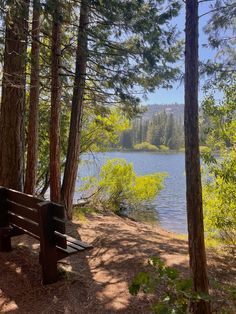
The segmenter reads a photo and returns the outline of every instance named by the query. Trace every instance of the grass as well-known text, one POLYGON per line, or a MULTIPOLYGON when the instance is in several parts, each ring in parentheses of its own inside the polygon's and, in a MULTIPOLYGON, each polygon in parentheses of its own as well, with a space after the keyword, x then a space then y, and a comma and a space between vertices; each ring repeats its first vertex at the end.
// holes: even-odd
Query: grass
POLYGON ((89 207, 85 206, 81 207, 82 206, 75 206, 74 209, 74 213, 73 218, 76 220, 80 220, 81 223, 86 222, 87 218, 86 220, 86 214, 91 214, 96 213, 96 209, 92 208, 94 207, 88 206, 89 207))

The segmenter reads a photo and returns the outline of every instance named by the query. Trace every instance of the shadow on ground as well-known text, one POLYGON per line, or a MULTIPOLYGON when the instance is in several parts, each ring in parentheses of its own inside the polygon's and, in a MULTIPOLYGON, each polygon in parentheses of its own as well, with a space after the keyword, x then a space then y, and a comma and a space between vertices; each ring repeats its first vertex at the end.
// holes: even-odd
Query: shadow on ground
MULTIPOLYGON (((21 236, 14 240, 14 250, 9 253, 0 253, 0 261, 1 265, 0 274, 0 313, 77 313, 81 314, 112 313, 128 314, 133 313, 150 313, 150 307, 151 297, 141 295, 134 297, 129 294, 128 287, 133 277, 140 271, 145 269, 149 256, 159 256, 165 260, 168 265, 175 266, 188 276, 187 242, 168 232, 114 216, 107 216, 89 216, 87 223, 69 223, 67 227, 68 234, 93 244, 94 248, 90 251, 80 253, 63 260, 59 264, 61 278, 57 283, 46 286, 41 286, 41 270, 38 261, 38 243, 26 236, 21 236)), ((210 271, 216 273, 222 271, 216 266, 220 264, 223 270, 229 263, 221 260, 213 263, 210 271)))

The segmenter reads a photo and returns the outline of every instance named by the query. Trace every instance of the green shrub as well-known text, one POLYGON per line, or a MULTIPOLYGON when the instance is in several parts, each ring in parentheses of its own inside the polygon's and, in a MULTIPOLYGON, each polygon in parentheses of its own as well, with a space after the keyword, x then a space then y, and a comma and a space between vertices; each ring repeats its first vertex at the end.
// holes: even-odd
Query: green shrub
POLYGON ((228 245, 235 250, 236 248, 236 174, 236 151, 232 151, 219 160, 217 160, 215 164, 211 165, 208 176, 210 176, 209 180, 204 184, 203 189, 204 221, 208 238, 217 239, 222 243, 228 245))
POLYGON ((159 150, 158 147, 147 142, 142 142, 142 143, 134 145, 134 150, 141 151, 157 151, 159 150))
POLYGON ((203 108, 208 117, 208 123, 210 127, 208 130, 207 144, 212 150, 202 155, 203 159, 207 166, 206 182, 203 187, 203 199, 206 235, 210 241, 214 241, 229 246, 234 254, 236 247, 236 121, 235 117, 236 107, 236 84, 229 85, 220 88, 224 93, 224 97, 220 103, 214 99, 214 95, 207 96, 203 104, 203 108), (218 152, 219 155, 217 159, 212 152, 218 152))
POLYGON ((151 201, 156 198, 156 197, 163 187, 163 182, 166 175, 165 173, 157 173, 141 176, 137 176, 134 171, 132 163, 127 163, 125 159, 120 159, 115 159, 109 160, 101 167, 99 179, 92 177, 87 178, 82 190, 89 191, 93 194, 92 202, 95 204, 100 204, 107 209, 109 209, 118 212, 124 207, 129 208, 145 202, 151 201))
POLYGON ((209 147, 205 146, 199 146, 200 152, 202 154, 209 154, 210 152, 211 151, 209 147))
POLYGON ((181 314, 188 313, 189 305, 191 301, 197 302, 201 300, 209 301, 209 295, 201 293, 194 293, 192 290, 192 280, 188 278, 181 278, 179 272, 174 268, 169 267, 165 266, 164 262, 157 258, 153 258, 148 262, 152 269, 148 272, 140 272, 133 280, 129 290, 132 295, 136 295, 141 291, 145 293, 156 293, 158 296, 158 301, 152 305, 152 312, 159 314, 173 314, 171 313, 181 314))
POLYGON ((160 145, 159 147, 160 151, 164 151, 163 152, 169 151, 169 147, 164 145, 160 145))

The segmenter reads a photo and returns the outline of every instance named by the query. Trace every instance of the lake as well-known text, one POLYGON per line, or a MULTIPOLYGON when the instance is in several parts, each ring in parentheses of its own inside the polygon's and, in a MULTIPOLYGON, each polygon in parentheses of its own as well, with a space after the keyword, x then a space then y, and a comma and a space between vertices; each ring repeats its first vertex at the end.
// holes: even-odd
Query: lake
MULTIPOLYGON (((123 158, 133 163, 136 174, 143 175, 158 172, 167 172, 168 176, 165 180, 165 187, 157 197, 153 204, 160 224, 165 229, 179 233, 187 233, 186 210, 185 183, 184 153, 163 153, 141 152, 108 152, 104 153, 99 153, 83 155, 81 164, 78 173, 80 177, 91 175, 98 175, 101 166, 105 163, 107 159, 119 158, 123 158)), ((81 183, 80 179, 77 181, 77 188, 81 183)), ((78 199, 80 194, 78 193, 74 196, 78 199)))

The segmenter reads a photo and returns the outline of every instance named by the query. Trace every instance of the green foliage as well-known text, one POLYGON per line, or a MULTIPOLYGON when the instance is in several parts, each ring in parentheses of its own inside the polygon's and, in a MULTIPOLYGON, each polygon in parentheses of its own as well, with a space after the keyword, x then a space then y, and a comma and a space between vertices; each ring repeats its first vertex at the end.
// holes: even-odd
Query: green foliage
POLYGON ((205 32, 208 37, 208 41, 207 46, 214 50, 215 54, 214 58, 208 59, 203 66, 203 70, 207 75, 211 76, 211 80, 210 85, 214 86, 213 85, 220 80, 225 82, 226 80, 231 83, 232 76, 235 72, 236 57, 235 48, 235 37, 236 29, 235 25, 236 7, 234 0, 218 0, 211 3, 209 11, 211 13, 209 18, 204 29, 205 32))
POLYGON ((158 147, 147 142, 142 142, 142 143, 134 145, 134 150, 141 151, 158 151, 158 147))
POLYGON ((158 297, 158 302, 156 302, 152 305, 152 309, 153 313, 162 314, 173 314, 171 313, 181 314, 188 313, 189 304, 192 300, 196 302, 202 300, 209 301, 209 296, 205 294, 201 293, 194 293, 192 290, 192 280, 188 278, 182 278, 179 273, 176 269, 171 267, 165 266, 164 262, 158 258, 152 258, 149 262, 151 269, 149 272, 141 272, 133 279, 132 283, 129 288, 130 293, 134 295, 141 291, 145 293, 157 293, 158 297))
MULTIPOLYGON (((174 63, 180 58, 182 46, 178 39, 177 31, 174 26, 168 25, 172 18, 178 15, 180 8, 179 2, 174 0, 168 0, 168 7, 160 0, 154 1, 105 1, 91 1, 88 31, 88 69, 86 79, 86 88, 84 100, 84 108, 81 147, 81 152, 104 150, 111 146, 117 145, 117 140, 121 132, 130 127, 126 117, 131 118, 140 111, 139 104, 140 100, 137 96, 137 87, 140 86, 144 94, 154 89, 158 86, 169 87, 176 79, 179 71, 174 63), (115 110, 115 106, 123 111, 115 110)), ((74 83, 76 39, 78 34, 80 9, 81 3, 74 1, 57 1, 47 0, 42 3, 41 9, 40 68, 40 105, 39 142, 37 192, 45 191, 49 182, 49 142, 48 138, 50 115, 51 72, 51 34, 53 17, 62 21, 61 59, 60 76, 62 81, 61 100, 62 107, 61 144, 61 169, 63 170, 66 154, 71 104, 74 83)), ((11 2, 18 6, 18 1, 11 2)))
POLYGON ((141 176, 137 176, 134 171, 132 163, 128 163, 123 159, 113 159, 108 161, 101 167, 99 179, 92 177, 85 178, 85 183, 81 190, 86 191, 92 191, 93 195, 93 202, 102 204, 103 208, 118 212, 124 207, 139 206, 141 203, 153 201, 163 187, 163 181, 166 174, 164 173, 158 173, 141 176))
POLYGON ((160 151, 165 152, 169 151, 169 148, 168 147, 164 145, 160 145, 159 147, 160 151))
POLYGON ((204 109, 210 119, 210 125, 208 139, 208 144, 211 148, 213 152, 217 150, 219 154, 219 158, 215 158, 211 151, 203 154, 204 161, 207 166, 207 172, 205 182, 203 189, 203 201, 205 217, 205 227, 208 238, 217 240, 223 244, 230 245, 234 251, 236 247, 236 160, 236 114, 236 92, 235 85, 230 87, 223 87, 224 98, 221 104, 216 103, 213 95, 208 96, 204 103, 204 109))
MULTIPOLYGON (((105 150, 113 144, 118 142, 120 133, 129 127, 129 120, 116 108, 112 107, 108 110, 105 110, 94 108, 94 110, 85 110, 81 142, 81 153, 85 153, 89 151, 100 151, 105 150)), ((40 106, 39 120, 40 125, 39 134, 39 161, 37 185, 38 192, 40 192, 48 181, 49 177, 49 125, 48 123, 50 115, 50 106, 48 102, 41 101, 40 106)), ((62 171, 66 156, 67 146, 67 142, 69 130, 70 111, 66 104, 62 103, 61 116, 61 165, 62 171)))
POLYGON ((217 85, 217 88, 224 93, 224 99, 219 103, 214 99, 214 94, 207 95, 203 103, 203 109, 209 120, 207 132, 208 132, 207 145, 213 150, 218 151, 222 151, 233 146, 236 142, 236 138, 235 134, 236 126, 235 118, 236 102, 235 83, 231 86, 227 86, 220 84, 217 85))
POLYGON ((91 60, 90 66, 99 84, 99 90, 95 80, 94 89, 102 91, 109 91, 109 94, 113 93, 122 102, 123 106, 130 109, 134 108, 140 100, 135 96, 136 88, 139 85, 144 93, 152 91, 158 86, 169 87, 176 78, 179 72, 176 66, 173 66, 174 62, 180 58, 182 46, 181 42, 177 40, 177 32, 175 27, 171 25, 170 21, 177 16, 181 6, 179 1, 172 0, 168 0, 164 3, 162 0, 150 1, 143 0, 137 1, 105 0, 98 3, 95 1, 91 16, 95 18, 89 33, 91 39, 89 60, 91 60))
POLYGON ((82 132, 82 137, 81 152, 83 153, 88 151, 104 151, 111 147, 115 144, 118 144, 120 135, 123 131, 129 128, 129 121, 119 109, 113 107, 110 109, 105 109, 100 108, 100 110, 85 110, 84 118, 84 122, 82 132))
POLYGON ((236 151, 231 151, 220 160, 210 167, 211 180, 205 183, 203 190, 204 209, 205 217, 205 227, 208 237, 218 239, 224 244, 232 246, 232 248, 236 249, 236 174, 236 151))
POLYGON ((206 146, 199 146, 199 149, 201 154, 205 154, 205 155, 211 152, 210 148, 206 146))
POLYGON ((80 206, 76 205, 75 207, 74 205, 74 210, 73 219, 79 220, 81 222, 86 221, 86 215, 89 214, 93 214, 97 211, 94 208, 85 206, 80 206))

